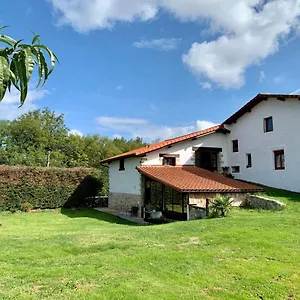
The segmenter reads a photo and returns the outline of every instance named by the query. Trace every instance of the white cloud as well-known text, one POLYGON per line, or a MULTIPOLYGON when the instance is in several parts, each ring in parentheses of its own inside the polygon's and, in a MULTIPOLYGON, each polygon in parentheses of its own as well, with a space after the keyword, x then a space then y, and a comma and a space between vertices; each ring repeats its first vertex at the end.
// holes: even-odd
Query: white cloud
POLYGON ((132 22, 136 20, 147 21, 155 17, 158 9, 156 4, 156 0, 95 0, 91 1, 83 0, 50 0, 59 15, 58 20, 58 24, 69 24, 76 30, 80 32, 85 32, 96 29, 110 28, 114 26, 115 22, 119 21, 124 22, 132 22))
POLYGON ((207 89, 211 90, 212 88, 212 83, 210 82, 201 82, 200 85, 201 85, 203 89, 207 89))
POLYGON ((20 97, 19 93, 16 89, 12 89, 10 93, 6 93, 4 98, 0 104, 0 120, 12 120, 29 111, 34 110, 38 108, 35 102, 47 96, 50 92, 45 89, 37 89, 29 88, 27 98, 24 105, 19 108, 20 104, 20 97))
POLYGON ((168 51, 175 50, 178 46, 181 41, 181 39, 177 38, 160 38, 162 39, 143 40, 136 42, 133 43, 133 46, 137 48, 145 48, 157 50, 162 51, 168 51))
POLYGON ((117 87, 116 85, 116 90, 123 90, 123 86, 122 85, 118 85, 117 87))
POLYGON ((69 131, 69 135, 76 135, 82 137, 83 137, 83 133, 80 131, 76 129, 73 129, 69 131))
POLYGON ((265 78, 265 74, 264 71, 260 71, 259 80, 260 84, 261 83, 263 82, 265 78))
POLYGON ((194 74, 224 88, 239 88, 245 83, 244 75, 248 67, 261 61, 279 50, 280 43, 284 43, 284 39, 289 40, 291 32, 299 32, 300 0, 213 0, 209 1, 193 0, 99 0, 88 1, 84 0, 50 0, 59 14, 59 23, 64 24, 69 24, 77 30, 82 32, 94 29, 110 28, 117 22, 149 21, 159 16, 157 12, 161 9, 170 13, 181 21, 199 22, 205 20, 208 25, 208 30, 216 34, 212 40, 201 42, 195 42, 187 53, 182 56, 182 60, 194 74))
POLYGON ((137 137, 141 137, 146 140, 150 142, 157 140, 162 140, 171 138, 193 132, 198 130, 202 130, 217 125, 209 121, 199 120, 194 123, 195 124, 184 126, 169 126, 153 124, 145 119, 126 118, 106 117, 100 117, 96 119, 96 123, 100 126, 101 129, 106 130, 108 129, 114 131, 119 132, 118 134, 114 134, 113 136, 120 136, 120 132, 124 134, 129 135, 133 138, 137 137))

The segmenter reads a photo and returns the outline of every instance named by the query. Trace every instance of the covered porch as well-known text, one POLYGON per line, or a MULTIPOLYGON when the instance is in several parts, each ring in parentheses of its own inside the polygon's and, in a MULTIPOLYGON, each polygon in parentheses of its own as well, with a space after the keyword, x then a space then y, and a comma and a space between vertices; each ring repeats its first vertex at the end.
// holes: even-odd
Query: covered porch
POLYGON ((207 209, 207 199, 213 200, 217 194, 225 194, 234 199, 235 205, 241 205, 247 193, 257 192, 263 189, 254 185, 224 177, 223 175, 194 166, 145 166, 137 167, 137 169, 142 175, 142 196, 144 205, 143 210, 143 214, 146 219, 152 218, 156 219, 160 218, 163 220, 164 218, 176 220, 185 220, 189 219, 189 207, 194 206, 207 209))
POLYGON ((164 218, 176 220, 187 220, 187 206, 189 197, 187 193, 180 192, 170 187, 152 179, 146 176, 143 177, 144 187, 144 203, 145 219, 153 218, 164 218))

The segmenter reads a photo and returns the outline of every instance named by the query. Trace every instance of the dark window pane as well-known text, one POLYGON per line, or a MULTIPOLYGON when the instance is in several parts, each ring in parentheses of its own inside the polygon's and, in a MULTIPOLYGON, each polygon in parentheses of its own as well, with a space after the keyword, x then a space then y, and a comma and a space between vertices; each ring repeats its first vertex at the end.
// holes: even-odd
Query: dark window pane
POLYGON ((266 118, 264 119, 265 123, 264 125, 265 127, 265 132, 269 132, 273 131, 273 118, 271 117, 266 118))
POLYGON ((125 170, 125 164, 124 159, 120 159, 119 164, 119 171, 121 171, 125 170))
POLYGON ((285 169, 285 161, 284 150, 278 150, 274 151, 274 156, 275 170, 281 170, 285 169))
POLYGON ((247 154, 247 168, 251 168, 252 166, 252 155, 251 154, 247 154))
POLYGON ((232 143, 233 148, 233 152, 238 152, 239 150, 238 140, 233 140, 232 143))
POLYGON ((176 158, 174 157, 164 157, 163 160, 163 165, 167 165, 174 166, 176 165, 176 158))

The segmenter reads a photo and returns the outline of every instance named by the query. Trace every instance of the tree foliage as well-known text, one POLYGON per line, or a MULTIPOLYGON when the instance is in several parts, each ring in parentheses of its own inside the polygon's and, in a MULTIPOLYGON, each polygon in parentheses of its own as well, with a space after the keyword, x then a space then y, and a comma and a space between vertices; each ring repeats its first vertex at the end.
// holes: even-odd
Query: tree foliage
MULTIPOLYGON (((31 44, 27 44, 23 43, 23 40, 16 40, 4 34, 0 34, 0 42, 5 45, 5 48, 0 48, 0 101, 5 97, 6 92, 11 90, 12 84, 20 93, 20 105, 22 106, 26 100, 28 89, 28 85, 31 79, 35 67, 37 67, 38 77, 38 82, 37 87, 45 84, 48 78, 54 70, 56 62, 58 62, 58 58, 52 51, 50 48, 40 43, 40 36, 35 34, 34 35, 31 44), (49 64, 47 61, 47 55, 49 58, 49 64)), ((0 29, 1 30, 8 26, 2 26, 0 29)))
POLYGON ((140 138, 128 140, 121 138, 112 139, 95 134, 93 135, 82 136, 70 134, 68 129, 65 124, 63 115, 58 115, 46 108, 42 110, 35 110, 27 113, 12 121, 0 121, 0 165, 15 165, 39 167, 65 167, 69 168, 78 167, 82 167, 99 168, 103 182, 103 190, 102 195, 106 193, 108 185, 108 170, 104 167, 101 168, 100 162, 102 159, 135 149, 145 145, 140 138))

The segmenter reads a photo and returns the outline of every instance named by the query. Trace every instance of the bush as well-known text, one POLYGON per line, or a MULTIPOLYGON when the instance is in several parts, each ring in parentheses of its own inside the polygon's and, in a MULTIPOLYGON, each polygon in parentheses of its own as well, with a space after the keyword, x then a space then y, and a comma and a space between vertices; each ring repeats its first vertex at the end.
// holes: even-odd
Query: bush
POLYGON ((232 206, 232 202, 233 202, 229 196, 223 196, 219 194, 218 194, 214 200, 211 205, 212 215, 214 217, 225 217, 228 213, 232 206))
POLYGON ((68 207, 75 207, 86 206, 86 197, 90 197, 97 196, 103 187, 99 172, 92 169, 82 168, 67 169, 53 168, 12 167, 4 166, 0 166, 0 210, 8 210, 13 212, 17 210, 27 211, 31 209, 37 209, 56 208, 65 206, 68 207))
POLYGON ((27 202, 25 202, 21 204, 21 211, 28 212, 30 212, 31 211, 33 207, 32 207, 31 203, 27 202))

